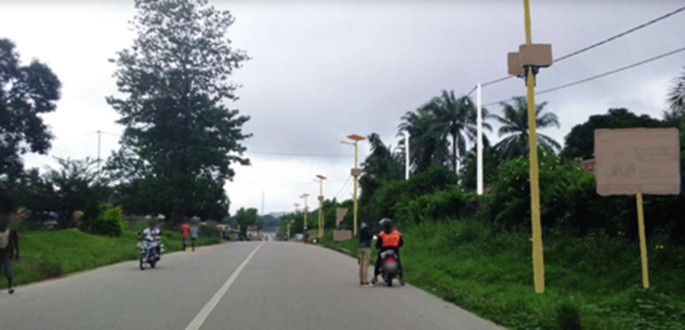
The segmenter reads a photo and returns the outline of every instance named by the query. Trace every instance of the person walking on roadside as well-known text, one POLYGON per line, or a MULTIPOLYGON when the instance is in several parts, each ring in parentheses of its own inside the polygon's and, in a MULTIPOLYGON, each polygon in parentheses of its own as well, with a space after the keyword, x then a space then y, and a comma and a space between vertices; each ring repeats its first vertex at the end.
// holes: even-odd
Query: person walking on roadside
POLYGON ((187 218, 181 226, 182 244, 182 251, 186 251, 186 250, 190 236, 191 227, 189 224, 187 218))
POLYGON ((373 238, 373 233, 368 225, 367 221, 362 221, 360 226, 359 241, 359 255, 358 262, 360 267, 359 271, 360 285, 363 286, 373 286, 369 283, 368 276, 368 267, 370 266, 371 258, 371 242, 373 238))
POLYGON ((0 196, 0 265, 8 282, 8 291, 10 295, 14 293, 13 281, 12 262, 19 260, 19 244, 17 232, 13 229, 9 228, 10 222, 14 219, 16 212, 16 206, 5 196, 0 196))
POLYGON ((199 219, 197 217, 193 217, 193 223, 191 227, 190 228, 190 235, 192 247, 192 251, 195 251, 196 243, 199 233, 199 227, 198 223, 199 219))

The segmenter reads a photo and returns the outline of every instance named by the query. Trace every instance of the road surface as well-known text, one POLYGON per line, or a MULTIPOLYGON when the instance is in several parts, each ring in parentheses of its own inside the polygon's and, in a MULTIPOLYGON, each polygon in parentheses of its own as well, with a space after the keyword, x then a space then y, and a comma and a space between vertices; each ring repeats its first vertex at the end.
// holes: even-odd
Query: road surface
POLYGON ((137 262, 127 262, 73 275, 65 278, 19 287, 12 297, 4 291, 0 295, 0 329, 285 329, 499 329, 495 325, 411 286, 362 288, 358 285, 356 261, 348 256, 316 246, 278 242, 243 242, 201 248, 194 252, 184 252, 165 255, 156 269, 139 270, 137 262))

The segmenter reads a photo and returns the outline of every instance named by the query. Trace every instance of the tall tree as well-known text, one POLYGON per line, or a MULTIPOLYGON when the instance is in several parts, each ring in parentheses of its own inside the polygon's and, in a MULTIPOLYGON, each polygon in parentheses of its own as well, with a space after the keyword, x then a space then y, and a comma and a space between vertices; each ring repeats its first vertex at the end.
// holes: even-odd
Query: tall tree
MULTIPOLYGON (((527 105, 527 100, 523 97, 518 97, 513 100, 513 104, 502 102, 503 112, 503 116, 497 115, 491 115, 502 124, 498 131, 499 137, 507 136, 494 147, 504 160, 526 155, 529 149, 528 139, 529 133, 527 105)), ((560 127, 556 114, 552 113, 543 113, 545 105, 548 103, 544 102, 536 106, 536 124, 537 128, 546 128, 552 126, 560 127)), ((560 150, 560 145, 552 138, 543 134, 536 132, 537 141, 539 146, 545 148, 550 148, 556 150, 560 150)))
POLYGON ((679 123, 685 121, 685 70, 680 76, 673 80, 673 84, 668 93, 669 110, 665 114, 665 119, 668 123, 673 124, 677 127, 679 123))
POLYGON ((205 194, 197 194, 197 189, 205 189, 205 182, 220 187, 234 176, 233 163, 249 164, 249 160, 242 157, 245 147, 240 143, 251 135, 242 132, 242 126, 250 117, 240 115, 238 110, 227 109, 225 102, 237 99, 235 93, 237 86, 230 79, 231 74, 248 58, 244 51, 233 49, 225 33, 235 20, 230 12, 217 10, 205 0, 135 0, 137 13, 131 24, 137 35, 133 46, 117 53, 116 63, 118 68, 114 74, 121 97, 112 96, 106 100, 122 116, 118 122, 126 126, 121 142, 122 148, 115 163, 127 166, 123 176, 143 177, 157 182, 157 198, 172 203, 172 220, 177 221, 201 204, 205 194))
POLYGON ((362 193, 359 201, 362 210, 371 202, 371 198, 384 182, 395 180, 401 180, 403 177, 403 171, 402 164, 392 152, 391 147, 385 145, 378 134, 373 133, 368 136, 369 143, 371 147, 371 154, 365 160, 362 165, 364 169, 364 174, 359 181, 362 193))
POLYGON ((624 108, 618 108, 614 109, 609 109, 606 114, 594 115, 589 118, 587 122, 575 126, 565 138, 565 146, 560 155, 569 159, 574 158, 589 159, 594 157, 594 133, 595 129, 608 128, 625 128, 648 127, 661 127, 663 123, 647 115, 637 115, 624 108))
POLYGON ((19 54, 15 51, 15 44, 7 39, 0 39, 0 179, 4 176, 18 175, 23 167, 21 156, 29 151, 44 154, 49 150, 52 136, 39 114, 49 113, 56 109, 56 103, 60 97, 61 83, 48 66, 34 59, 29 65, 21 65, 19 54))
MULTIPOLYGON (((445 137, 450 140, 451 152, 450 158, 453 172, 457 173, 459 163, 465 154, 468 144, 475 141, 477 136, 477 111, 475 103, 467 96, 456 98, 453 91, 450 92, 443 90, 441 95, 431 100, 425 107, 434 114, 435 124, 445 137)), ((484 123, 484 129, 491 130, 490 124, 484 123)), ((483 109, 484 118, 488 117, 487 110, 483 109)))
MULTIPOLYGON (((449 158, 449 147, 440 126, 436 125, 437 121, 434 113, 429 108, 423 107, 413 111, 407 112, 402 118, 403 122, 397 128, 401 131, 407 131, 410 135, 410 157, 411 167, 413 172, 422 172, 434 165, 442 165, 446 164, 449 158)), ((405 146, 402 140, 398 145, 401 147, 405 146)))

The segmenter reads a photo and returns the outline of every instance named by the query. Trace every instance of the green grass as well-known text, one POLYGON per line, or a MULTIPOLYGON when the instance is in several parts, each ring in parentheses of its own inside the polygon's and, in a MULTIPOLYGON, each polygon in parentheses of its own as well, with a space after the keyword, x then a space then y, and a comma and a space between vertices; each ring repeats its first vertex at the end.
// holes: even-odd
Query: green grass
MULTIPOLYGON (((546 291, 543 295, 534 294, 530 236, 525 230, 510 232, 493 231, 486 225, 470 221, 454 221, 447 223, 428 223, 415 227, 401 228, 407 243, 401 254, 408 282, 508 328, 519 329, 577 329, 579 324, 584 329, 685 329, 685 248, 668 245, 656 235, 649 240, 651 288, 647 290, 642 289, 641 282, 639 246, 637 242, 612 238, 599 234, 582 237, 574 237, 560 231, 545 232, 543 237, 545 252, 546 291)), ((328 239, 323 244, 329 247, 349 249, 356 256, 355 241, 333 242, 328 239)))
MULTIPOLYGON (((108 237, 92 235, 76 230, 37 231, 24 231, 18 229, 20 248, 20 260, 13 263, 15 284, 20 285, 43 280, 124 261, 138 259, 138 254, 136 228, 128 229, 121 237, 108 237)), ((180 233, 169 230, 163 230, 163 241, 166 253, 180 250, 182 245, 180 233)), ((218 235, 213 237, 201 236, 198 240, 198 246, 220 243, 218 235)), ((0 288, 6 288, 6 282, 4 276, 0 276, 0 288)))

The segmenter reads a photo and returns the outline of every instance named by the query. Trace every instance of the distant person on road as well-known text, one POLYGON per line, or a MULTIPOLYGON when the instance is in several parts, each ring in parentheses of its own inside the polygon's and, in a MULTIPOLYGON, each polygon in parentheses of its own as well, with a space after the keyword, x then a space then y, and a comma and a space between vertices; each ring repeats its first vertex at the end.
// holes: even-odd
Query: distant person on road
POLYGON ((199 223, 199 218, 195 217, 193 217, 193 223, 190 229, 190 234, 192 247, 192 251, 195 251, 196 243, 199 233, 199 228, 198 221, 199 223))
POLYGON ((0 192, 0 265, 8 282, 8 291, 10 295, 14 293, 13 281, 12 262, 19 260, 19 244, 17 232, 13 229, 9 228, 11 221, 15 218, 16 212, 16 206, 5 193, 0 192))
POLYGON ((405 285, 403 270, 401 263, 401 259, 399 251, 404 244, 404 241, 402 235, 395 227, 391 219, 385 218, 380 221, 380 223, 382 230, 378 235, 378 239, 376 243, 376 247, 378 251, 378 255, 374 271, 374 277, 371 284, 375 284, 380 273, 382 262, 381 254, 385 251, 392 250, 397 254, 397 263, 399 274, 399 281, 401 285, 405 285))
POLYGON ((368 268, 371 262, 371 242, 373 238, 373 233, 368 225, 367 221, 362 221, 360 226, 359 241, 359 258, 358 260, 360 268, 359 271, 360 285, 365 286, 370 286, 368 275, 368 268))
POLYGON ((182 250, 185 251, 187 247, 190 236, 191 227, 187 220, 187 218, 181 226, 182 244, 182 250))

